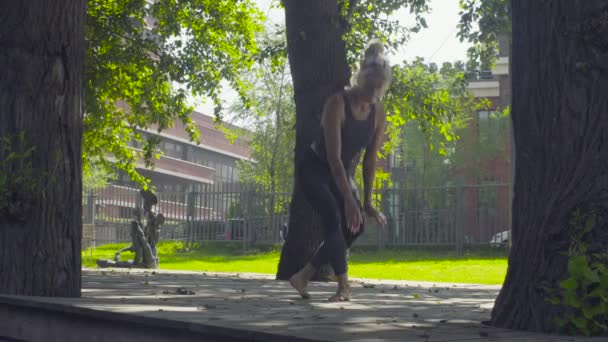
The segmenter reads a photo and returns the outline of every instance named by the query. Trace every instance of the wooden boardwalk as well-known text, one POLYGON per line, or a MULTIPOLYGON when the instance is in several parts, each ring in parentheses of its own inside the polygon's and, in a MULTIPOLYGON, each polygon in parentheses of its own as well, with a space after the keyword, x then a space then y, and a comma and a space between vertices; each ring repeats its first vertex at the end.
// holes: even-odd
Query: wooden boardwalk
POLYGON ((37 298, 33 300, 46 305, 59 304, 70 307, 125 314, 122 319, 138 318, 150 318, 157 322, 186 322, 188 327, 204 326, 257 332, 261 334, 249 340, 290 340, 345 341, 526 341, 599 341, 607 339, 589 339, 547 335, 492 328, 479 323, 489 318, 494 300, 499 290, 498 286, 390 281, 353 281, 353 301, 345 303, 329 303, 324 300, 334 292, 335 284, 311 283, 312 300, 305 301, 299 298, 286 282, 275 281, 269 276, 260 275, 128 270, 85 270, 83 276, 83 293, 80 299, 59 299, 37 298))

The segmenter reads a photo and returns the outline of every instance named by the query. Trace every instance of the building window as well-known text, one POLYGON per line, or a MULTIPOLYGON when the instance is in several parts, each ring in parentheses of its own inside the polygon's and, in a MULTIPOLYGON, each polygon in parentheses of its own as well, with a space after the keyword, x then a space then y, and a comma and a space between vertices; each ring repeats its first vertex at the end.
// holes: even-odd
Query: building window
POLYGON ((163 146, 163 152, 164 152, 166 156, 178 159, 183 159, 184 157, 184 148, 181 144, 172 142, 170 141, 165 141, 162 146, 163 146))
POLYGON ((226 180, 228 176, 228 169, 227 165, 222 164, 221 167, 222 172, 221 175, 223 180, 226 180))

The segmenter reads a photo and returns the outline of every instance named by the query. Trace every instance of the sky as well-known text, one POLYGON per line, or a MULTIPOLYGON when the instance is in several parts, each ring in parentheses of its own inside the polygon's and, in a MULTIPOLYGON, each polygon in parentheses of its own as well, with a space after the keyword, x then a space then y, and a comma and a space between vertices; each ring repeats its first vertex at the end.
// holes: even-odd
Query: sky
MULTIPOLYGON (((411 39, 395 55, 389 56, 392 63, 397 64, 405 60, 411 60, 422 56, 427 63, 434 62, 440 65, 447 61, 452 62, 466 59, 466 51, 469 45, 460 42, 456 35, 457 31, 456 26, 459 21, 459 9, 458 0, 430 0, 431 11, 425 18, 427 22, 428 28, 412 35, 411 39)), ((282 9, 271 8, 270 4, 278 0, 256 0, 259 8, 266 16, 269 24, 284 24, 284 14, 282 9)), ((202 99, 190 99, 190 103, 194 106, 197 111, 211 115, 213 111, 213 106, 210 101, 202 99)), ((226 108, 237 99, 235 92, 225 88, 222 93, 222 99, 226 108)), ((401 21, 412 22, 412 16, 405 11, 400 11, 396 16, 401 21)))

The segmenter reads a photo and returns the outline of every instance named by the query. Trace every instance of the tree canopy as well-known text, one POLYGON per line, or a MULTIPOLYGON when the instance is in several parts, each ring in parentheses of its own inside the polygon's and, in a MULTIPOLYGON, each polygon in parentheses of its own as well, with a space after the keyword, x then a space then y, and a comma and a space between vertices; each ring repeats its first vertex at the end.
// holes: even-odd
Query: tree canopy
POLYGON ((502 37, 510 41, 511 37, 511 13, 510 0, 460 0, 461 13, 459 13, 461 17, 459 27, 458 36, 461 41, 467 41, 473 44, 468 51, 468 69, 477 72, 490 69, 497 55, 499 44, 499 39, 502 37))
POLYGON ((237 102, 230 107, 230 115, 234 120, 247 121, 251 129, 250 138, 251 157, 255 162, 238 162, 239 180, 259 186, 269 191, 287 193, 291 191, 293 179, 293 153, 295 141, 295 110, 293 100, 293 87, 290 81, 288 68, 283 61, 273 70, 268 63, 258 64, 249 76, 253 86, 248 96, 251 100, 252 105, 248 108, 241 102, 237 102))
POLYGON ((225 81, 245 99, 247 84, 241 76, 242 72, 250 68, 257 50, 255 34, 262 30, 262 15, 251 0, 237 1, 215 0, 157 1, 135 0, 88 0, 86 29, 84 147, 83 153, 85 170, 91 165, 99 164, 109 169, 112 164, 128 173, 131 178, 143 184, 147 181, 134 169, 141 158, 149 167, 158 155, 154 148, 159 139, 152 135, 145 143, 138 130, 161 130, 171 126, 176 119, 183 122, 192 140, 197 141, 198 131, 189 116, 192 110, 187 104, 188 95, 205 96, 215 101, 215 115, 221 114, 220 82, 225 81), (144 143, 140 150, 129 147, 133 140, 144 143))
MULTIPOLYGON (((260 105, 265 99, 257 98, 257 108, 249 110, 253 97, 260 93, 252 79, 243 77, 256 61, 267 66, 269 75, 285 64, 286 50, 284 39, 267 39, 260 48, 255 36, 263 31, 263 16, 251 0, 239 2, 198 0, 158 2, 114 0, 89 0, 86 29, 87 47, 86 61, 85 128, 83 153, 85 170, 92 165, 108 168, 112 165, 127 172, 131 178, 143 184, 147 181, 135 171, 140 161, 151 167, 158 156, 155 146, 160 140, 151 134, 145 142, 139 130, 162 130, 178 120, 184 123, 191 139, 198 142, 198 133, 189 116, 192 109, 187 104, 188 97, 202 95, 214 100, 216 117, 221 117, 220 82, 225 81, 239 93, 243 110, 252 113, 269 112, 260 105), (132 147, 132 141, 139 142, 139 150, 132 147)), ((466 81, 462 78, 454 78, 455 85, 440 91, 423 88, 435 82, 429 79, 412 82, 412 77, 421 77, 422 61, 414 61, 394 67, 394 82, 386 101, 389 112, 389 127, 390 143, 385 146, 384 154, 397 145, 401 125, 415 118, 428 139, 442 151, 444 142, 457 137, 449 117, 454 115, 456 102, 449 99, 460 86, 462 95, 466 81), (433 96, 420 100, 423 92, 432 90, 433 96), (437 131, 443 139, 437 140, 437 131)), ((412 34, 426 27, 425 14, 430 11, 428 0, 371 1, 346 0, 338 2, 343 35, 346 46, 348 63, 355 68, 358 54, 371 37, 380 37, 391 50, 405 44, 412 34), (415 18, 409 26, 390 18, 399 11, 409 11, 415 18)), ((475 43, 469 53, 474 64, 491 55, 499 32, 504 32, 508 24, 501 12, 508 9, 506 0, 462 0, 460 37, 475 43), (479 31, 473 28, 479 22, 479 31)), ((279 27, 279 34, 285 30, 279 27)))

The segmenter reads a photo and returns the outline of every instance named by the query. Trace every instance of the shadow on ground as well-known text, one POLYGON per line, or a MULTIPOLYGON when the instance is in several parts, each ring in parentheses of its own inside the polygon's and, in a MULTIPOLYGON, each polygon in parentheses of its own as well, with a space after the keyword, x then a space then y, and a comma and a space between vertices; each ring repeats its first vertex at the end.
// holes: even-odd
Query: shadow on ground
POLYGON ((334 291, 335 283, 311 283, 312 300, 305 301, 299 298, 286 282, 276 281, 269 276, 245 274, 220 274, 164 271, 106 270, 84 270, 83 275, 83 291, 81 299, 61 299, 62 303, 99 310, 127 313, 152 317, 259 331, 329 341, 565 341, 575 341, 571 337, 552 336, 500 329, 483 326, 480 322, 487 319, 500 286, 452 284, 441 284, 395 281, 353 281, 353 301, 346 303, 329 303, 325 301, 334 291))

